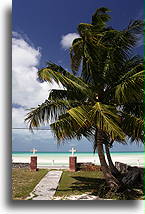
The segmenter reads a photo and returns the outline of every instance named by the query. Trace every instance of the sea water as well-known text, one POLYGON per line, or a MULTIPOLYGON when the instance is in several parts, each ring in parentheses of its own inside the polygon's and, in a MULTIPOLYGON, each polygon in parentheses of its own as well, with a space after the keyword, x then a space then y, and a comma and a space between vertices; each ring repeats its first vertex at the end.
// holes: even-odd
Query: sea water
MULTIPOLYGON (((38 166, 68 166, 69 164, 69 156, 71 156, 71 153, 69 152, 36 152, 37 157, 38 166)), ((143 166, 144 164, 144 152, 112 152, 111 155, 113 161, 115 164, 115 161, 122 162, 132 166, 143 166)), ((77 152, 76 151, 75 156, 77 156, 77 162, 90 162, 96 164, 100 164, 98 155, 96 152, 95 154, 90 152, 77 152)), ((30 157, 33 155, 32 152, 13 152, 12 155, 12 162, 30 163, 30 157)))

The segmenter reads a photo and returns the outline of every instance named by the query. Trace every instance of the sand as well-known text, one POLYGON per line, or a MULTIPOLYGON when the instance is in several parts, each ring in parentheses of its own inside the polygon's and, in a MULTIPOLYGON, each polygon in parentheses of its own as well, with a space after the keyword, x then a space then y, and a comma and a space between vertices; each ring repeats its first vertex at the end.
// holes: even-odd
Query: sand
MULTIPOLYGON (((144 166, 144 157, 143 153, 139 154, 133 154, 129 155, 121 153, 116 155, 113 155, 112 153, 112 159, 115 164, 116 160, 117 162, 121 162, 132 166, 140 166, 140 167, 144 166)), ((68 155, 66 158, 65 156, 61 157, 55 157, 57 156, 51 157, 47 156, 43 157, 38 155, 38 160, 37 158, 38 167, 49 166, 49 167, 54 166, 60 167, 62 166, 67 167, 69 164, 69 159, 68 155)), ((78 156, 77 158, 77 162, 82 162, 82 163, 86 162, 90 162, 95 164, 100 165, 99 158, 97 154, 93 155, 92 155, 85 157, 78 156)), ((12 158, 12 162, 15 163, 30 163, 30 156, 25 157, 21 157, 17 156, 18 157, 13 156, 12 158)))

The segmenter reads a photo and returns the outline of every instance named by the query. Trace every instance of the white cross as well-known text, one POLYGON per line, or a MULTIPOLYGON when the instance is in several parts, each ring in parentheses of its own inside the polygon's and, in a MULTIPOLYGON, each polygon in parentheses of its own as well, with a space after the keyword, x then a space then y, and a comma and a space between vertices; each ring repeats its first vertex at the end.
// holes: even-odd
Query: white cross
POLYGON ((72 156, 74 156, 74 152, 77 152, 77 149, 76 151, 73 147, 70 151, 69 149, 69 152, 72 152, 72 156))
POLYGON ((34 156, 36 151, 37 153, 37 151, 34 147, 31 151, 33 152, 33 154, 34 156))

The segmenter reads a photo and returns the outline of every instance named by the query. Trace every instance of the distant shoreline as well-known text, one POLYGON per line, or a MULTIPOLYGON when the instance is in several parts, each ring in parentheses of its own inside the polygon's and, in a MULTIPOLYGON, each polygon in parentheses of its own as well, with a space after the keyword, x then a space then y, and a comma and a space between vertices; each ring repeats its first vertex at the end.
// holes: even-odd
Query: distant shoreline
MULTIPOLYGON (((69 163, 69 158, 71 155, 71 153, 69 152, 36 152, 36 154, 35 154, 38 158, 38 165, 45 165, 49 166, 58 165, 68 165, 69 163)), ((121 162, 125 163, 129 165, 135 166, 143 166, 144 164, 144 152, 114 152, 111 154, 114 164, 117 160, 117 162, 121 162)), ((85 162, 91 162, 95 164, 100 164, 98 153, 86 152, 79 152, 74 154, 77 158, 77 161, 80 162, 84 163, 85 162)), ((30 162, 30 157, 34 154, 31 152, 13 152, 12 155, 12 161, 16 163, 17 162, 24 162, 22 163, 30 162)))
MULTIPOLYGON (((144 153, 144 151, 120 151, 122 152, 116 151, 111 151, 111 153, 144 153)), ((65 153, 70 154, 70 152, 51 152, 41 151, 36 152, 39 154, 40 153, 65 153)), ((33 152, 27 151, 13 151, 12 154, 17 153, 31 153, 33 152)), ((92 154, 96 154, 97 152, 96 153, 90 152, 76 152, 76 154, 85 153, 92 154)))

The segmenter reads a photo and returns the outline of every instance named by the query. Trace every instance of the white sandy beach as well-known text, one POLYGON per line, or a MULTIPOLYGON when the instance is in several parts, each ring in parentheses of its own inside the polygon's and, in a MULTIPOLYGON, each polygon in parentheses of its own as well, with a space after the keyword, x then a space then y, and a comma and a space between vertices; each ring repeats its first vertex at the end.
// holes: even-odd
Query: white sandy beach
MULTIPOLYGON (((69 164, 69 157, 68 155, 64 156, 46 155, 45 156, 37 154, 38 158, 37 160, 38 166, 38 167, 49 166, 68 166, 69 164)), ((132 166, 144 166, 144 154, 142 153, 139 154, 139 153, 136 154, 134 153, 130 155, 121 153, 119 154, 115 154, 112 154, 112 159, 115 164, 116 161, 119 162, 125 163, 132 166)), ((76 155, 77 157, 77 162, 91 162, 98 165, 100 164, 99 159, 97 154, 93 155, 93 154, 84 156, 80 155, 76 155)), ((32 155, 27 155, 26 157, 21 155, 19 156, 18 154, 17 156, 13 155, 12 158, 12 162, 15 163, 30 163, 30 156, 32 155)))

